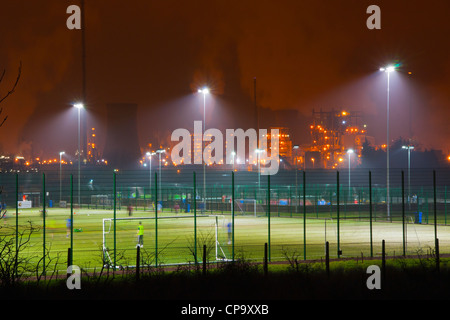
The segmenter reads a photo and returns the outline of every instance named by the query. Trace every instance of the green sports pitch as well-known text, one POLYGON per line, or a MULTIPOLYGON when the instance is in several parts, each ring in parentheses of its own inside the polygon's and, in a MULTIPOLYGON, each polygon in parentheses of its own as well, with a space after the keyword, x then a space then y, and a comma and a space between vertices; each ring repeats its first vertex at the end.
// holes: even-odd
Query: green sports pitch
POLYGON ((14 237, 16 230, 21 231, 27 226, 31 225, 38 228, 20 254, 30 256, 37 262, 47 252, 48 269, 66 270, 67 264, 68 248, 72 248, 73 259, 71 263, 86 269, 98 269, 108 264, 118 266, 134 266, 136 262, 139 222, 144 226, 143 244, 140 248, 141 263, 149 265, 169 265, 195 262, 195 256, 202 260, 203 245, 207 247, 207 259, 211 262, 243 258, 260 262, 264 260, 264 244, 268 244, 269 261, 284 261, 293 257, 310 260, 325 258, 325 242, 329 243, 330 257, 337 257, 340 250, 340 257, 380 256, 382 240, 386 242, 386 254, 395 256, 424 254, 434 248, 436 232, 439 239, 441 253, 448 253, 450 249, 450 226, 429 224, 416 224, 411 216, 407 215, 404 223, 398 221, 392 222, 380 217, 371 223, 369 219, 356 215, 351 219, 352 212, 346 212, 346 218, 337 219, 335 215, 308 215, 296 214, 286 217, 246 214, 237 214, 233 217, 229 212, 209 212, 205 214, 198 214, 176 212, 171 210, 158 213, 156 220, 154 210, 136 210, 130 215, 127 209, 114 210, 92 209, 74 209, 72 228, 66 224, 71 215, 70 208, 48 208, 46 216, 42 216, 42 208, 20 209, 18 217, 14 212, 9 212, 0 220, 4 246, 8 237, 14 237))

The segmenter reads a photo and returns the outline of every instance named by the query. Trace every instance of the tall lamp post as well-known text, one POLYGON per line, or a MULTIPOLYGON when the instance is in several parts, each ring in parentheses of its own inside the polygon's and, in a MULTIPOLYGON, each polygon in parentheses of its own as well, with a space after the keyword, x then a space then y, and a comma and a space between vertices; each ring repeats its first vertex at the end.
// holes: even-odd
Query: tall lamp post
POLYGON ((387 141, 386 145, 387 157, 387 190, 386 194, 387 212, 387 216, 389 220, 390 218, 390 192, 389 171, 390 171, 389 164, 390 160, 389 159, 389 145, 390 147, 389 138, 389 118, 390 100, 389 102, 390 94, 390 73, 394 71, 395 71, 395 67, 391 65, 389 66, 380 68, 380 72, 385 72, 387 75, 387 141))
POLYGON ((235 171, 235 164, 236 152, 234 151, 232 151, 232 155, 233 167, 233 171, 235 171))
POLYGON ((296 144, 293 148, 295 151, 295 196, 297 199, 297 205, 300 204, 300 198, 296 196, 298 196, 298 181, 297 177, 298 169, 298 151, 300 147, 297 145, 296 144))
POLYGON ((295 157, 296 167, 296 171, 295 178, 296 188, 295 193, 297 197, 298 194, 298 181, 297 177, 298 167, 298 153, 299 147, 298 145, 294 145, 293 148, 295 151, 295 157))
POLYGON ((402 149, 406 149, 408 152, 408 200, 409 210, 411 207, 411 197, 410 180, 410 165, 411 167, 410 158, 411 149, 412 151, 414 148, 414 146, 409 145, 407 146, 402 146, 402 149))
MULTIPOLYGON (((160 149, 155 152, 158 154, 159 154, 159 191, 160 195, 159 198, 162 205, 162 195, 161 191, 162 187, 161 182, 161 154, 166 152, 165 151, 164 149, 160 149)), ((157 204, 156 205, 157 207, 157 204)))
POLYGON ((80 113, 82 108, 83 110, 84 106, 84 105, 80 103, 78 103, 73 106, 78 109, 78 206, 81 207, 80 194, 80 173, 81 155, 81 151, 80 132, 80 113))
POLYGON ((63 151, 61 152, 59 152, 59 156, 60 172, 59 176, 60 182, 60 193, 59 202, 61 202, 62 198, 62 156, 65 152, 63 151))
POLYGON ((156 154, 155 152, 147 152, 146 154, 149 158, 149 192, 150 198, 151 200, 152 195, 151 191, 152 187, 152 156, 156 154))
MULTIPOLYGON (((206 88, 200 89, 198 89, 198 92, 203 94, 203 127, 202 146, 202 150, 204 150, 204 136, 206 129, 206 95, 209 94, 209 89, 205 87, 206 88)), ((204 188, 203 197, 204 209, 206 212, 206 163, 203 158, 203 152, 202 152, 203 172, 203 190, 204 188)))
POLYGON ((257 155, 257 160, 258 176, 258 190, 260 190, 260 179, 261 175, 260 164, 260 154, 265 151, 262 149, 256 149, 255 151, 257 155))
POLYGON ((348 164, 349 168, 348 177, 349 181, 348 186, 349 200, 351 200, 351 154, 355 153, 354 152, 352 149, 348 149, 350 150, 347 150, 348 158, 348 164))

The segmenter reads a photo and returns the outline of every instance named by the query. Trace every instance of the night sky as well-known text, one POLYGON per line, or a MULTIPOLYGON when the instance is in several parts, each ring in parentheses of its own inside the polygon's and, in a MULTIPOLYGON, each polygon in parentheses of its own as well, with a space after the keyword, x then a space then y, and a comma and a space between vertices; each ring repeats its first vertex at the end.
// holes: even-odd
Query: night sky
MULTIPOLYGON (((86 0, 86 61, 87 117, 88 127, 97 127, 100 145, 104 142, 106 103, 138 103, 138 130, 141 147, 166 141, 177 127, 192 130, 194 120, 202 120, 203 110, 197 88, 206 84, 213 92, 208 98, 207 126, 221 129, 254 127, 253 78, 257 79, 257 105, 264 110, 296 110, 297 117, 264 117, 260 126, 285 125, 291 127, 294 144, 309 143, 307 128, 313 108, 357 110, 364 113, 369 132, 380 145, 386 137, 386 75, 378 71, 379 67, 394 61, 401 62, 401 69, 391 76, 391 139, 410 136, 410 115, 413 138, 423 147, 450 150, 449 132, 450 65, 449 22, 450 4, 447 0, 411 1, 375 1, 349 0, 335 1, 265 0, 151 1, 86 0), (366 8, 374 3, 381 8, 381 30, 368 30, 366 8)), ((72 4, 80 5, 78 0, 5 0, 0 14, 0 69, 6 69, 6 74, 0 86, 0 94, 6 93, 16 79, 18 67, 22 61, 22 75, 15 93, 1 105, 8 119, 0 129, 0 151, 28 156, 50 155, 56 158, 59 151, 74 153, 77 146, 77 112, 71 105, 82 97, 81 31, 66 29, 67 7, 72 4)))

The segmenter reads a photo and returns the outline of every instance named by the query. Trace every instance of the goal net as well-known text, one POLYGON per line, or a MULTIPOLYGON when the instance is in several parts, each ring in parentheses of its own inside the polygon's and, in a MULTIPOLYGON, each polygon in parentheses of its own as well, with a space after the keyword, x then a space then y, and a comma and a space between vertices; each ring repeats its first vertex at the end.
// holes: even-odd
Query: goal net
POLYGON ((117 266, 127 266, 132 267, 136 265, 136 247, 140 246, 141 265, 171 265, 199 262, 203 260, 203 246, 206 245, 207 261, 219 261, 228 260, 230 250, 227 240, 227 222, 223 215, 197 215, 196 220, 193 215, 178 215, 176 216, 162 216, 157 219, 153 217, 135 217, 107 218, 103 219, 102 246, 104 265, 117 266), (140 227, 142 231, 143 237, 139 237, 140 227))
POLYGON ((256 217, 261 216, 266 216, 266 208, 260 204, 258 202, 256 199, 235 199, 234 202, 234 210, 236 215, 247 215, 256 217))

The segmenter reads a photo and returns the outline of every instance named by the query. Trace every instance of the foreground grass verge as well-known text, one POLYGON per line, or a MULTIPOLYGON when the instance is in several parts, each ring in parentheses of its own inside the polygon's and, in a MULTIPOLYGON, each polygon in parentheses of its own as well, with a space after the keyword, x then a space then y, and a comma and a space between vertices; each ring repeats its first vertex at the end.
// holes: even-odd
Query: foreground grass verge
POLYGON ((135 270, 127 272, 110 272, 99 274, 82 274, 80 290, 69 290, 66 285, 66 279, 58 279, 22 282, 9 287, 3 286, 0 291, 0 298, 5 299, 122 299, 132 300, 139 299, 166 300, 216 300, 220 299, 237 300, 343 299, 448 299, 450 295, 450 259, 441 259, 438 269, 434 259, 412 259, 398 258, 387 261, 385 271, 381 276, 381 289, 368 289, 366 282, 371 274, 367 274, 367 267, 371 265, 381 266, 381 260, 367 260, 363 262, 355 260, 330 262, 329 274, 323 262, 270 264, 267 274, 263 272, 262 265, 254 264, 242 259, 236 262, 209 266, 205 275, 200 267, 185 266, 169 270, 157 268, 142 270, 137 281, 135 270))

